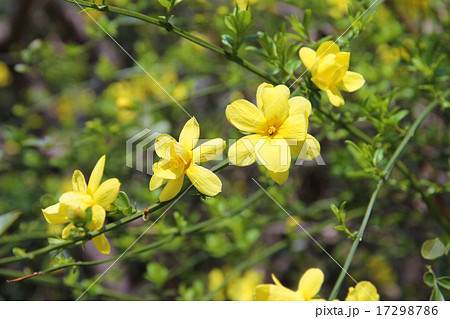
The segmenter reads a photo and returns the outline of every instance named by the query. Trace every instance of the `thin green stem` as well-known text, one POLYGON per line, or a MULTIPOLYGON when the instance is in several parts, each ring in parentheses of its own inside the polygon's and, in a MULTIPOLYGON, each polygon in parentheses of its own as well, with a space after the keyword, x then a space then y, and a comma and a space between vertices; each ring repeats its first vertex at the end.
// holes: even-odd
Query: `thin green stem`
MULTIPOLYGON (((258 190, 245 201, 237 208, 222 216, 210 219, 183 229, 178 233, 172 234, 162 239, 134 250, 129 251, 121 257, 122 260, 134 257, 142 253, 152 250, 172 241, 176 238, 200 231, 204 229, 215 225, 224 220, 235 216, 241 213, 245 209, 254 204, 265 193, 261 190, 258 190)), ((38 272, 38 275, 44 275, 63 269, 75 267, 92 266, 116 261, 117 257, 113 257, 101 260, 84 262, 76 262, 55 266, 38 272)))
MULTIPOLYGON (((87 288, 81 285, 77 284, 71 284, 64 282, 57 278, 50 276, 35 276, 27 279, 41 285, 46 285, 54 287, 59 287, 72 290, 77 289, 83 291, 87 288)), ((96 290, 96 294, 103 296, 113 298, 116 300, 133 301, 143 300, 134 296, 118 293, 102 286, 101 289, 96 290)), ((23 275, 20 271, 8 269, 0 268, 0 275, 7 278, 11 278, 18 277, 23 275)))
MULTIPOLYGON (((447 233, 450 233, 450 225, 433 200, 430 196, 426 194, 423 188, 420 183, 414 175, 410 173, 410 172, 406 165, 399 159, 396 166, 400 171, 410 182, 412 186, 420 195, 422 199, 426 205, 428 209, 436 218, 439 222, 441 226, 445 229, 447 233)), ((371 137, 366 134, 355 126, 355 125, 342 120, 338 118, 332 113, 324 110, 320 107, 318 107, 314 109, 316 110, 330 119, 341 127, 348 131, 352 135, 366 143, 371 143, 372 141, 371 137)), ((445 97, 448 94, 444 94, 445 97)))
POLYGON ((96 10, 114 13, 135 18, 157 26, 184 38, 203 47, 222 55, 227 59, 240 65, 246 69, 259 76, 274 84, 278 83, 277 79, 251 63, 244 59, 227 51, 220 47, 199 38, 175 26, 163 19, 161 20, 130 10, 109 5, 100 9, 94 4, 90 2, 78 0, 63 0, 72 3, 77 4, 83 7, 91 8, 96 10))
POLYGON ((347 273, 358 246, 361 241, 372 211, 375 202, 380 190, 384 183, 388 178, 393 168, 400 157, 406 146, 415 133, 417 129, 423 121, 436 106, 439 105, 440 100, 437 99, 428 106, 425 110, 416 120, 407 132, 399 145, 387 164, 382 173, 383 178, 379 180, 376 188, 372 195, 366 210, 364 218, 359 230, 356 238, 353 243, 342 270, 337 280, 329 297, 329 300, 334 300, 338 293, 344 278, 347 273))

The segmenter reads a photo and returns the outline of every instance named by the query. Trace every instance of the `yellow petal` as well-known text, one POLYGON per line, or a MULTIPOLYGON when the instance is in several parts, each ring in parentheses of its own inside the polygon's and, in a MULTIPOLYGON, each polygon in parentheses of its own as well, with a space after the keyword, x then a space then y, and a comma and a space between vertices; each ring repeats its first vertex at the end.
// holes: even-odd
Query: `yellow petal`
POLYGON ((196 187, 198 191, 208 196, 214 196, 221 192, 222 188, 222 184, 220 180, 217 175, 216 175, 211 171, 203 167, 193 164, 187 169, 186 174, 195 187, 196 187))
POLYGON ((110 246, 108 241, 105 235, 104 234, 100 234, 92 239, 94 245, 99 252, 105 255, 109 255, 110 253, 110 246))
POLYGON ((209 161, 215 159, 220 156, 223 152, 226 146, 226 142, 220 138, 209 140, 196 147, 193 151, 193 162, 196 163, 209 161))
POLYGON ((200 135, 200 128, 198 123, 195 117, 192 117, 191 119, 187 121, 182 130, 179 137, 179 142, 189 151, 193 149, 197 143, 198 140, 200 135))
POLYGON ((307 69, 310 69, 311 67, 314 63, 316 59, 316 52, 310 48, 304 47, 300 49, 299 54, 300 58, 307 69))
POLYGON ((289 144, 297 144, 296 141, 302 141, 306 139, 307 129, 307 123, 304 114, 296 114, 298 115, 289 116, 284 122, 277 132, 276 138, 281 138, 289 140, 295 140, 295 142, 289 142, 289 144))
POLYGON ((347 71, 344 76, 342 80, 338 85, 340 89, 341 89, 348 92, 353 92, 359 89, 364 85, 365 81, 362 75, 358 73, 349 71, 347 71))
POLYGON ((307 270, 301 278, 298 287, 298 291, 302 292, 305 299, 309 300, 313 298, 318 294, 324 279, 324 274, 320 269, 316 268, 312 268, 307 270))
POLYGON ((69 216, 66 210, 62 209, 61 208, 59 203, 48 207, 44 209, 42 209, 42 211, 48 223, 53 224, 60 224, 65 223, 69 221, 69 216))
POLYGON ((61 237, 64 239, 68 238, 71 233, 71 230, 77 228, 71 223, 64 227, 64 229, 62 231, 61 237))
POLYGON ((320 45, 316 53, 317 58, 323 57, 330 54, 338 54, 340 51, 339 46, 332 41, 326 41, 320 45))
POLYGON ((289 111, 289 106, 288 102, 290 94, 289 88, 284 85, 278 85, 275 87, 271 86, 265 86, 261 91, 260 98, 262 102, 262 110, 268 126, 272 126, 279 127, 284 121, 288 117, 289 111))
POLYGON ((185 165, 182 163, 180 163, 176 160, 172 161, 168 161, 165 159, 163 159, 158 162, 154 164, 153 168, 154 174, 160 178, 173 180, 177 178, 183 174, 184 169, 185 165))
POLYGON ((159 177, 155 175, 153 175, 150 180, 149 187, 150 191, 153 191, 160 187, 167 182, 167 180, 159 177))
POLYGON ((289 112, 289 116, 301 114, 305 114, 306 119, 310 116, 312 107, 310 101, 303 97, 297 96, 292 98, 288 101, 290 109, 289 112))
POLYGON ((104 169, 106 156, 104 154, 98 161, 95 166, 91 174, 88 185, 87 192, 92 195, 97 189, 100 184, 100 182, 102 178, 104 169))
POLYGON ((335 87, 330 87, 326 92, 331 104, 337 107, 341 106, 345 104, 345 102, 339 90, 335 87))
POLYGON ((102 206, 96 205, 95 204, 92 208, 92 218, 88 228, 91 230, 96 230, 101 229, 103 225, 105 220, 106 214, 105 210, 102 206))
POLYGON ((348 68, 350 59, 350 52, 341 52, 337 54, 336 55, 335 60, 338 65, 346 67, 348 68))
POLYGON ((291 160, 291 158, 289 146, 286 140, 281 138, 267 138, 263 139, 260 139, 255 146, 255 155, 259 163, 265 166, 267 169, 276 173, 279 172, 283 172, 289 169, 291 160))
POLYGON ((77 170, 75 170, 72 177, 72 187, 73 191, 84 193, 86 193, 87 189, 87 187, 84 176, 81 171, 77 170))
POLYGON ((263 82, 265 83, 260 84, 257 89, 256 96, 257 107, 261 110, 263 109, 263 102, 262 95, 263 91, 267 88, 273 88, 273 85, 263 82))
POLYGON ((348 68, 348 66, 341 66, 337 68, 336 69, 330 81, 330 83, 331 83, 337 86, 339 85, 347 72, 348 68))
POLYGON ((335 72, 338 68, 339 67, 336 63, 335 58, 336 57, 333 53, 322 58, 318 63, 318 68, 316 78, 319 77, 325 81, 329 84, 335 72))
POLYGON ((299 158, 303 160, 312 160, 316 158, 316 157, 320 155, 320 144, 312 135, 308 134, 307 133, 307 137, 304 142, 300 142, 296 145, 290 145, 291 153, 294 156, 299 158))
POLYGON ((174 198, 180 191, 182 187, 184 179, 184 174, 182 174, 182 175, 175 179, 171 180, 169 180, 165 187, 163 189, 159 197, 160 202, 162 202, 170 200, 174 198))
POLYGON ((177 148, 183 147, 181 145, 181 143, 178 147, 177 144, 178 144, 175 139, 171 136, 167 134, 161 134, 156 138, 155 143, 155 150, 158 156, 164 159, 170 160, 176 157, 177 157, 176 147, 177 148))
POLYGON ((246 166, 250 165, 254 163, 256 159, 254 155, 254 146, 262 136, 255 134, 245 136, 240 139, 235 143, 231 145, 228 151, 228 156, 229 160, 232 165, 241 166, 246 166))
POLYGON ((272 180, 276 182, 279 185, 283 185, 281 184, 285 183, 289 176, 289 170, 287 170, 283 172, 278 172, 276 173, 269 170, 268 169, 268 173, 272 180))
POLYGON ((271 276, 272 279, 277 286, 284 287, 280 282, 276 276, 272 273, 271 276))
POLYGON ((102 183, 99 187, 94 194, 94 201, 96 205, 99 205, 106 209, 108 209, 110 204, 114 202, 118 195, 120 189, 120 185, 121 185, 118 179, 116 178, 111 178, 102 183))
POLYGON ((234 126, 241 131, 245 132, 256 133, 262 133, 267 130, 267 126, 262 111, 254 105, 246 100, 241 99, 231 103, 226 109, 226 116, 229 122, 234 126))
POLYGON ((379 295, 378 295, 376 287, 371 283, 367 281, 362 281, 357 284, 355 288, 351 287, 350 286, 348 294, 345 300, 348 301, 379 301, 379 295))
POLYGON ((260 285, 255 288, 254 293, 254 300, 259 301, 305 301, 301 293, 297 293, 287 288, 274 285, 270 284, 266 284, 264 285, 260 285))
POLYGON ((76 192, 67 192, 62 194, 59 200, 60 203, 66 205, 70 211, 71 210, 78 208, 84 210, 93 205, 93 200, 92 196, 83 194, 76 192))

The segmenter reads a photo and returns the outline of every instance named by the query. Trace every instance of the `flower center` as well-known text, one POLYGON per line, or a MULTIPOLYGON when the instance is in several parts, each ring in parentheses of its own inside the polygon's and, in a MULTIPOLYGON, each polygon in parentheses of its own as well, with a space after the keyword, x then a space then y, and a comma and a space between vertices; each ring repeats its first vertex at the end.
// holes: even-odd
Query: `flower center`
POLYGON ((268 134, 271 136, 273 136, 275 134, 276 130, 277 129, 273 126, 270 126, 268 130, 268 134))

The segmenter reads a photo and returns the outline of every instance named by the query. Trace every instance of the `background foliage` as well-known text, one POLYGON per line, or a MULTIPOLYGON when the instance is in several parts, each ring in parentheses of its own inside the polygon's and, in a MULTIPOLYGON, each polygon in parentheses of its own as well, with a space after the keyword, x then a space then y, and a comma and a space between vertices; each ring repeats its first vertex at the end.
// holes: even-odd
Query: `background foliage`
MULTIPOLYGON (((268 187, 268 191, 342 265, 353 242, 346 233, 336 230, 338 209, 345 202, 346 226, 351 233, 358 230, 365 210, 379 176, 408 129, 431 102, 440 103, 418 129, 378 195, 370 221, 349 271, 354 278, 374 282, 382 299, 427 300, 438 285, 443 297, 450 297, 443 279, 439 286, 435 278, 450 275, 445 245, 449 242, 450 197, 449 166, 450 145, 448 101, 445 97, 449 82, 449 2, 433 0, 380 1, 337 42, 342 50, 351 52, 351 69, 365 76, 366 84, 357 92, 345 95, 346 105, 334 109, 325 98, 309 90, 308 73, 292 89, 317 100, 310 121, 310 132, 320 141, 326 166, 319 166, 312 162, 292 168, 289 180, 282 186, 272 186, 267 175, 255 165, 247 168, 228 167, 219 172, 224 191, 215 198, 202 199, 194 193, 185 195, 132 249, 143 251, 120 260, 86 295, 87 299, 149 299, 156 300, 251 299, 252 290, 258 283, 269 282, 271 272, 292 289, 305 269, 319 266, 326 275, 321 293, 326 299, 341 269, 268 197, 260 193, 252 178, 268 187), (443 244, 437 255, 429 255, 431 243, 420 254, 423 242, 438 237, 443 244), (210 219, 205 228, 195 226, 210 219), (257 198, 251 205, 244 201, 257 198)), ((45 246, 61 230, 46 223, 40 209, 56 203, 61 193, 70 189, 72 170, 79 169, 88 175, 100 155, 107 154, 105 177, 118 177, 133 206, 142 209, 156 202, 158 193, 148 191, 149 176, 125 165, 125 141, 145 127, 177 136, 188 116, 76 5, 62 0, 6 1, 0 4, 0 258, 10 258, 45 246)), ((239 30, 229 16, 235 7, 233 1, 184 0, 168 14, 163 1, 111 0, 107 4, 143 13, 160 21, 162 27, 119 14, 90 10, 86 11, 164 87, 200 124, 203 138, 239 138, 241 134, 228 123, 224 115, 227 104, 241 97, 253 102, 256 88, 263 81, 292 84, 303 72, 297 49, 324 39, 337 39, 372 3, 367 0, 342 2, 337 0, 305 1, 250 0, 249 27, 239 30), (192 42, 169 29, 171 24, 223 50, 221 54, 192 42), (243 57, 269 78, 265 79, 243 66, 243 57)), ((75 299, 108 267, 108 263, 65 269, 13 283, 3 281, 74 261, 92 261, 105 259, 88 243, 70 248, 61 254, 47 253, 15 263, 0 262, 0 298, 7 300, 75 299)), ((159 215, 150 214, 147 222, 141 218, 109 233, 113 257, 121 254, 159 215)), ((347 276, 338 297, 343 298, 352 282, 347 276)), ((108 223, 123 217, 119 214, 112 214, 108 223)))

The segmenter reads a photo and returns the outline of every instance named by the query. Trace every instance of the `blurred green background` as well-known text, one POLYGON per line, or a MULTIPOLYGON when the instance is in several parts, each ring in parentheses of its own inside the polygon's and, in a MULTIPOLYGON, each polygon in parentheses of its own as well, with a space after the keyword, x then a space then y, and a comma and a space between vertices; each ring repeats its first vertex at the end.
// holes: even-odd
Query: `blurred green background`
MULTIPOLYGON (((78 6, 61 0, 5 0, 0 5, 0 257, 12 256, 14 247, 32 251, 48 244, 47 238, 59 234, 60 228, 48 225, 40 210, 57 202, 61 193, 70 190, 73 170, 80 169, 87 177, 100 155, 107 154, 105 178, 117 177, 131 200, 140 209, 157 201, 158 193, 148 190, 150 176, 125 165, 125 141, 144 128, 177 136, 188 117, 78 6)), ((289 180, 282 186, 271 186, 267 189, 339 263, 343 263, 352 243, 345 234, 332 228, 338 224, 329 206, 347 201, 347 228, 357 231, 375 184, 372 167, 383 167, 414 120, 449 85, 450 2, 433 0, 397 0, 385 2, 374 11, 358 33, 353 30, 339 42, 342 50, 351 52, 351 69, 363 75, 367 82, 359 92, 345 95, 346 104, 337 110, 324 97, 320 103, 342 121, 352 123, 372 137, 379 136, 370 147, 378 152, 377 160, 371 165, 346 139, 366 147, 341 127, 314 111, 311 117, 309 132, 320 141, 325 167, 312 162, 292 168, 289 180)), ((295 289, 302 273, 310 267, 320 267, 326 275, 321 295, 326 298, 341 270, 269 197, 264 196, 237 214, 196 232, 176 237, 159 247, 120 261, 87 293, 86 299, 204 300, 251 300, 253 288, 258 284, 271 282, 270 274, 274 273, 285 286, 295 289)), ((223 57, 163 29, 129 17, 89 10, 89 14, 167 90, 200 124, 202 138, 238 139, 241 135, 225 118, 226 105, 240 97, 254 102, 256 89, 263 79, 223 57)), ((377 288, 382 300, 428 300, 432 289, 422 281, 428 262, 420 255, 421 245, 425 240, 439 237, 445 244, 450 239, 444 227, 429 210, 409 179, 395 169, 378 197, 368 228, 351 266, 350 274, 358 280, 370 280, 377 288)), ((72 300, 78 297, 109 264, 64 270, 15 283, 4 281, 71 260, 80 261, 104 259, 89 242, 64 251, 63 255, 45 254, 23 262, 0 265, 0 298, 6 300, 72 300)), ((208 200, 187 193, 132 249, 136 249, 172 236, 185 227, 228 214, 259 189, 252 178, 267 186, 270 178, 257 165, 244 168, 228 167, 219 173, 224 192, 208 200)), ((450 220, 449 144, 449 103, 444 101, 425 121, 407 147, 402 160, 446 221, 450 220)), ((296 34, 289 19, 293 14, 302 20, 305 8, 311 10, 310 36, 315 42, 329 35, 335 40, 353 22, 346 8, 349 2, 354 11, 363 12, 372 2, 352 0, 288 1, 252 0, 250 9, 256 21, 247 34, 263 32, 272 37, 278 32, 296 34)), ((221 35, 228 32, 223 18, 233 10, 234 1, 185 0, 174 9, 174 24, 204 40, 223 47, 221 35)), ((114 256, 119 255, 156 219, 151 215, 149 221, 139 220, 108 234, 114 256)), ((109 0, 107 3, 156 17, 166 13, 157 0, 109 0)), ((261 45, 252 38, 239 50, 238 54, 284 82, 285 78, 280 69, 244 47, 261 45)), ((449 261, 447 254, 432 263, 437 276, 448 275, 449 261)), ((354 282, 347 277, 338 297, 342 299, 354 282)), ((298 77, 303 71, 298 62, 294 71, 298 77)), ((298 50, 289 59, 299 61, 298 50)), ((297 43, 295 37, 288 37, 289 43, 297 43)), ((119 218, 111 215, 107 223, 119 218)))

